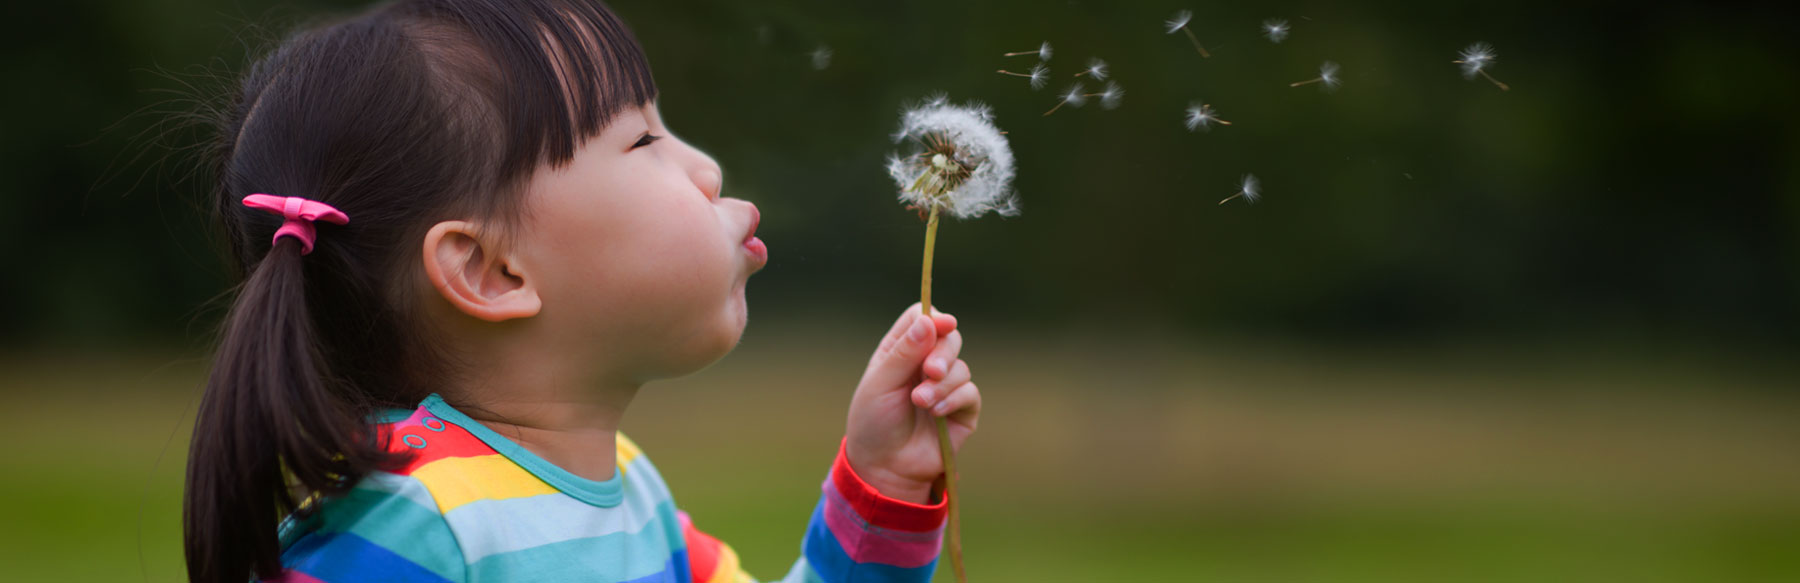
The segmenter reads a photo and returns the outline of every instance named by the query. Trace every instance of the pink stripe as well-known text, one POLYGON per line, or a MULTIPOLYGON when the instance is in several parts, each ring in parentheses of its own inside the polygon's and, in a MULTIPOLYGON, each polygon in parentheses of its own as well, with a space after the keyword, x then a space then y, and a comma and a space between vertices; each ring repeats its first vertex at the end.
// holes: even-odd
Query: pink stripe
POLYGON ((267 583, 324 583, 326 582, 304 573, 292 570, 284 570, 281 575, 274 579, 268 580, 267 583))
POLYGON ((856 514, 828 482, 825 504, 823 514, 827 526, 839 544, 853 561, 861 563, 877 563, 906 568, 920 567, 928 564, 939 555, 942 529, 924 533, 895 531, 869 525, 856 514))

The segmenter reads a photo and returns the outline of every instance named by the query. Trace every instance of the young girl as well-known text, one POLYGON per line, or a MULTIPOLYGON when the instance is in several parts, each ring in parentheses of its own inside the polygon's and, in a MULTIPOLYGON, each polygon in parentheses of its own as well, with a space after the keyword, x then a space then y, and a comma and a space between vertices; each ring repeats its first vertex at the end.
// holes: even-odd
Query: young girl
MULTIPOLYGON (((297 33, 250 69, 218 142, 220 189, 214 205, 245 278, 227 321, 195 427, 187 476, 185 553, 191 579, 202 582, 507 581, 748 581, 731 549, 693 527, 646 456, 616 430, 629 403, 647 382, 696 372, 732 349, 746 324, 745 283, 767 260, 753 204, 721 196, 721 171, 712 159, 672 136, 654 106, 657 92, 642 50, 624 24, 596 0, 397 0, 356 17, 297 33)), ((974 432, 981 402, 950 315, 923 316, 915 305, 882 337, 848 406, 847 430, 786 581, 928 581, 934 568, 944 515, 934 416, 949 416, 953 446, 974 432)))

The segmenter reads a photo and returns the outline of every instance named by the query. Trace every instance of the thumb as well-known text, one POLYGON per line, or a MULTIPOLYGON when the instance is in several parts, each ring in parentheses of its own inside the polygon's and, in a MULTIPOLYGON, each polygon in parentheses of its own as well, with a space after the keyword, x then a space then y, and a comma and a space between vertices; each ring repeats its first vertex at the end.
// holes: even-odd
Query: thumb
POLYGON ((934 347, 938 337, 934 321, 913 310, 903 316, 904 323, 895 327, 893 332, 884 339, 872 357, 868 368, 864 375, 863 384, 881 389, 893 388, 913 382, 914 375, 920 371, 924 359, 934 347))

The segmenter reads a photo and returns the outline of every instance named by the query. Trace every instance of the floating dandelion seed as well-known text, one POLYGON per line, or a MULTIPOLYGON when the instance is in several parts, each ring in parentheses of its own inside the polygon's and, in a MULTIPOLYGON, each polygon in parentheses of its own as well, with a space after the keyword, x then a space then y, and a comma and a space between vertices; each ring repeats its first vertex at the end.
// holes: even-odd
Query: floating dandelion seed
POLYGON ((1198 52, 1204 58, 1210 58, 1210 54, 1201 44, 1188 26, 1193 14, 1187 10, 1181 10, 1176 13, 1172 19, 1165 22, 1166 34, 1173 34, 1178 30, 1184 32, 1198 52))
MULTIPOLYGON (((892 136, 897 143, 912 142, 918 150, 891 156, 887 170, 900 189, 899 200, 926 216, 927 223, 921 277, 921 307, 924 314, 931 314, 931 272, 939 214, 946 212, 960 219, 973 219, 992 211, 1007 216, 1018 214, 1016 195, 1010 187, 1014 174, 1014 158, 1006 137, 994 124, 992 110, 976 102, 963 106, 952 105, 942 94, 930 97, 922 105, 904 110, 899 130, 892 136)), ((966 581, 960 538, 959 499, 955 459, 945 418, 933 414, 944 471, 944 496, 948 509, 948 548, 957 582, 966 581)))
POLYGON ((1108 82, 1102 91, 1098 93, 1085 94, 1081 97, 1099 97, 1101 102, 1101 107, 1107 110, 1111 110, 1117 108, 1121 104, 1124 93, 1123 89, 1115 82, 1108 82))
POLYGON ((1040 60, 1047 61, 1051 59, 1052 53, 1052 48, 1049 42, 1045 40, 1037 50, 1033 51, 1012 52, 1002 55, 1008 57, 1031 55, 1037 55, 1040 60))
POLYGON ((1093 58, 1088 61, 1088 67, 1081 72, 1074 75, 1076 77, 1089 76, 1098 81, 1103 81, 1108 77, 1107 64, 1104 60, 1097 58, 1093 58))
POLYGON ((812 66, 815 70, 823 70, 829 67, 833 54, 832 49, 825 45, 821 45, 810 53, 810 57, 812 66))
POLYGON ((1186 111, 1185 125, 1189 131, 1210 131, 1212 123, 1223 125, 1232 125, 1231 122, 1218 118, 1210 105, 1198 102, 1192 102, 1186 111))
POLYGON ((1046 86, 1048 82, 1050 72, 1047 66, 1040 63, 1033 66, 1028 73, 1019 73, 1008 71, 1003 69, 996 72, 1006 75, 1029 78, 1030 87, 1034 90, 1039 90, 1046 86))
POLYGON ((1086 89, 1082 84, 1076 83, 1063 93, 1060 102, 1054 107, 1042 115, 1047 117, 1065 105, 1078 108, 1085 104, 1086 99, 1089 95, 1084 93, 1086 89))
POLYGON ((1497 80, 1486 72, 1485 68, 1497 60, 1497 55, 1492 47, 1486 43, 1478 42, 1471 45, 1459 53, 1459 59, 1451 62, 1461 65, 1462 73, 1466 79, 1472 79, 1478 75, 1482 76, 1504 91, 1510 90, 1508 85, 1497 80))
POLYGON ((1337 63, 1330 61, 1326 61, 1322 63, 1319 72, 1319 77, 1309 80, 1291 83, 1289 87, 1298 87, 1304 85, 1315 83, 1322 83, 1324 88, 1328 90, 1335 88, 1342 83, 1339 74, 1340 68, 1337 63))
POLYGON ((1243 197, 1246 202, 1252 204, 1256 203, 1260 199, 1261 193, 1259 180, 1252 174, 1246 174, 1242 179, 1239 191, 1235 194, 1220 201, 1220 206, 1234 198, 1243 197))
POLYGON ((1288 36, 1290 29, 1288 21, 1280 19, 1268 19, 1263 22, 1262 27, 1265 35, 1271 42, 1279 44, 1288 36))

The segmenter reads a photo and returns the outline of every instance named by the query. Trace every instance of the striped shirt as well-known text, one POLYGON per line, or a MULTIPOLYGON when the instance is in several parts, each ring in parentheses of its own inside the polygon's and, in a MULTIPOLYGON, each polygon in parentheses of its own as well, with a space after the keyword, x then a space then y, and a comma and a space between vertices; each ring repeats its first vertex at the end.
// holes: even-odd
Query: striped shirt
MULTIPOLYGON (((322 500, 316 510, 282 524, 282 583, 573 581, 591 582, 724 583, 754 582, 729 546, 695 528, 647 457, 621 433, 617 440, 617 470, 609 481, 588 480, 567 472, 461 413, 433 394, 412 411, 396 410, 377 422, 391 451, 411 453, 416 458, 396 471, 371 473, 348 492, 322 500)), ((781 581, 785 583, 927 582, 935 569, 946 506, 913 504, 883 496, 852 472, 841 445, 801 541, 801 555, 781 581)))

